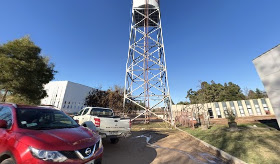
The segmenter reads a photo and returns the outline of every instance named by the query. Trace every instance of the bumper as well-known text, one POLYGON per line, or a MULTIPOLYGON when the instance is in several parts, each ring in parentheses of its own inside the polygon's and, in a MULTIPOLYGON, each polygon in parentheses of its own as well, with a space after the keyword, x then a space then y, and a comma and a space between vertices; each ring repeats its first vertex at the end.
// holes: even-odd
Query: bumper
POLYGON ((104 132, 103 133, 101 132, 98 134, 102 137, 100 138, 126 138, 131 136, 131 132, 130 131, 128 132, 121 132, 118 134, 111 134, 104 132))
POLYGON ((94 160, 94 164, 101 164, 102 160, 103 152, 103 147, 101 148, 96 152, 94 156, 86 160, 76 159, 67 159, 66 161, 62 162, 50 162, 41 160, 34 157, 30 154, 28 159, 23 160, 22 163, 23 164, 29 164, 33 163, 40 164, 84 164, 90 161, 94 160))

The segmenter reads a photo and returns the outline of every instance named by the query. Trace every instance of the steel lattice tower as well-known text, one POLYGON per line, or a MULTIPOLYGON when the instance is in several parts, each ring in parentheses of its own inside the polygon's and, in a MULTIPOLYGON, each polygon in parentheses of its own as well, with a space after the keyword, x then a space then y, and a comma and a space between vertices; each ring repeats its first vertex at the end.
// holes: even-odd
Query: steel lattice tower
POLYGON ((124 107, 127 102, 133 102, 145 110, 144 112, 135 118, 133 120, 144 114, 145 116, 145 123, 149 123, 149 115, 153 114, 157 116, 153 111, 155 109, 160 108, 164 109, 165 115, 164 119, 172 122, 171 101, 168 82, 166 63, 161 22, 161 15, 159 5, 159 0, 133 0, 132 17, 129 45, 128 56, 126 67, 126 71, 124 95, 124 107))

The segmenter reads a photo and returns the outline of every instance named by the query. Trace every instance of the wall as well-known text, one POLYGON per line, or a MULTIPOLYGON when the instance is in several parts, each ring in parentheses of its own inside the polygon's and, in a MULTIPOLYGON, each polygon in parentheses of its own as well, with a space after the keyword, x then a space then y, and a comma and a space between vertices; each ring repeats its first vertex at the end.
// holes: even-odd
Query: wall
POLYGON ((73 113, 77 112, 86 106, 83 104, 85 103, 85 99, 93 89, 93 88, 83 85, 76 83, 75 83, 68 81, 68 83, 67 87, 63 101, 63 105, 61 109, 67 113, 73 113))
POLYGON ((62 103, 65 93, 68 81, 52 81, 44 86, 44 90, 45 89, 47 93, 47 97, 41 100, 41 104, 46 105, 52 105, 60 109, 62 108, 62 103))
POLYGON ((88 95, 93 89, 93 88, 83 85, 76 83, 75 83, 68 81, 53 81, 45 85, 45 89, 47 92, 48 96, 41 100, 41 104, 46 105, 52 105, 63 111, 67 113, 73 113, 77 112, 86 106, 83 104, 85 103, 85 99, 88 95))
POLYGON ((261 79, 270 100, 271 100, 271 104, 274 110, 278 122, 279 128, 280 126, 280 44, 272 49, 266 52, 260 56, 253 60, 253 62, 260 78, 261 79))

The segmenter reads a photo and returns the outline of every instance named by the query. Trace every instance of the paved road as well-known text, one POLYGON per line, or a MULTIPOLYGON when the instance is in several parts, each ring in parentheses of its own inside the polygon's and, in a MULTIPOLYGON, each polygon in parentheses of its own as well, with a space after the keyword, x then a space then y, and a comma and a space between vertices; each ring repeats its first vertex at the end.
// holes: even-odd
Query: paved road
POLYGON ((106 164, 150 164, 148 163, 157 164, 190 164, 219 163, 226 163, 218 157, 213 156, 210 149, 200 144, 181 132, 174 130, 167 130, 153 131, 149 130, 147 131, 136 131, 132 133, 132 136, 126 139, 122 139, 118 144, 114 145, 108 142, 104 141, 104 149, 103 163, 106 164))

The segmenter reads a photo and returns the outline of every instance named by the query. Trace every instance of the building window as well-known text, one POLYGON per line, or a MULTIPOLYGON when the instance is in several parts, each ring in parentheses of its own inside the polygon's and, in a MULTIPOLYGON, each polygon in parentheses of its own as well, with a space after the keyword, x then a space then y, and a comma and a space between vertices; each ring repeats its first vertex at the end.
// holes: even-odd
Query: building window
POLYGON ((261 112, 258 101, 256 100, 258 99, 255 99, 253 100, 256 111, 258 115, 262 115, 261 112))
POLYGON ((246 105, 249 115, 253 115, 252 109, 250 103, 250 101, 249 100, 245 100, 246 105))
POLYGON ((219 110, 219 106, 217 102, 215 102, 216 113, 217 113, 218 118, 222 118, 220 108, 219 110))
POLYGON ((223 107, 224 111, 226 117, 228 117, 228 110, 225 102, 222 102, 223 107))
POLYGON ((234 115, 236 116, 236 112, 235 108, 234 103, 232 100, 230 103, 229 101, 231 109, 234 115))
POLYGON ((213 113, 212 108, 208 108, 208 113, 210 117, 210 118, 214 118, 214 117, 213 113))
POLYGON ((269 110, 265 99, 261 99, 262 105, 267 115, 271 113, 270 112, 269 110))
POLYGON ((241 101, 237 101, 240 112, 240 113, 241 116, 245 116, 245 113, 243 108, 242 103, 241 101))

